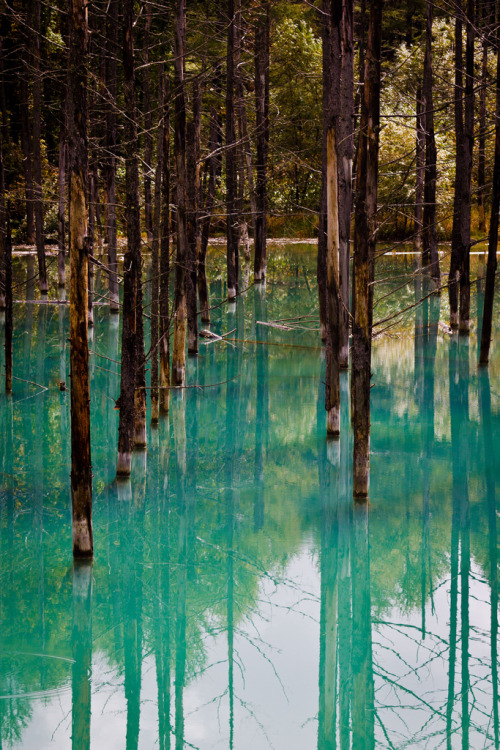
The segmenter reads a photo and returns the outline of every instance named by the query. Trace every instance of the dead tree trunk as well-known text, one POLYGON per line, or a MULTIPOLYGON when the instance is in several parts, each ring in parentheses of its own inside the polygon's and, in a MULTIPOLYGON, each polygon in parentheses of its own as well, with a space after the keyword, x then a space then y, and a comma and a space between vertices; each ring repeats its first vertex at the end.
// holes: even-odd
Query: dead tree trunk
POLYGON ((151 92, 151 86, 149 62, 149 52, 151 33, 152 11, 152 7, 150 2, 146 2, 146 19, 144 41, 144 75, 143 80, 144 102, 145 113, 144 114, 144 157, 145 167, 144 182, 144 201, 145 223, 147 242, 151 244, 153 237, 153 220, 152 205, 151 182, 153 148, 152 125, 151 92))
POLYGON ((270 47, 270 13, 269 2, 265 1, 261 6, 259 18, 255 30, 255 93, 256 115, 256 201, 254 251, 254 282, 264 282, 266 278, 267 266, 267 171, 269 132, 269 69, 270 47))
POLYGON ((226 177, 227 251, 227 292, 229 300, 234 300, 238 292, 238 270, 239 266, 238 247, 237 194, 237 158, 235 124, 235 82, 234 59, 237 43, 237 30, 234 0, 227 0, 227 12, 228 34, 227 38, 226 123, 226 177))
POLYGON ((174 338, 171 375, 172 385, 177 386, 183 386, 185 382, 185 350, 187 319, 186 280, 186 261, 187 251, 186 228, 186 119, 185 96, 185 56, 186 34, 186 0, 178 0, 175 27, 175 122, 174 126, 176 175, 176 193, 177 211, 176 215, 177 245, 174 310, 174 338))
POLYGON ((199 255, 198 260, 198 292, 201 315, 201 322, 210 323, 209 296, 206 274, 206 260, 209 237, 211 218, 215 200, 217 176, 220 159, 214 152, 221 146, 221 136, 220 119, 216 109, 213 105, 210 116, 209 155, 205 163, 205 169, 208 173, 208 191, 206 203, 204 207, 205 216, 203 220, 199 255))
POLYGON ((163 139, 162 154, 161 190, 159 214, 160 228, 160 270, 159 301, 160 323, 160 409, 163 414, 169 412, 170 358, 170 328, 169 305, 170 258, 170 123, 169 80, 164 78, 164 103, 162 111, 162 135, 163 139))
POLYGON ((477 185, 477 199, 479 218, 479 230, 482 236, 486 233, 485 200, 485 190, 486 180, 485 176, 486 154, 486 103, 488 68, 488 38, 489 16, 488 12, 489 2, 483 2, 482 6, 478 2, 478 6, 482 7, 481 27, 482 41, 481 82, 479 92, 480 103, 479 108, 478 158, 477 185))
POLYGON ((433 3, 427 0, 426 9, 426 44, 424 62, 423 89, 423 112, 425 135, 424 207, 423 212, 423 237, 422 264, 434 281, 434 287, 438 287, 440 283, 440 275, 437 239, 436 204, 437 155, 434 130, 433 77, 432 44, 433 3))
POLYGON ((349 362, 350 254, 351 218, 352 210, 352 174, 354 149, 354 0, 343 0, 342 30, 341 37, 342 52, 340 98, 339 136, 338 151, 339 160, 338 167, 339 191, 339 277, 340 299, 339 322, 339 367, 346 370, 349 362))
POLYGON ((452 246, 449 277, 450 323, 452 328, 459 328, 460 332, 467 333, 470 328, 470 228, 474 101, 473 83, 474 79, 474 0, 467 0, 466 27, 466 59, 465 90, 463 86, 463 53, 462 48, 463 16, 462 0, 457 0, 456 5, 455 36, 455 119, 456 141, 456 164, 454 210, 452 236, 452 246))
POLYGON ((108 260, 108 287, 111 313, 119 313, 119 297, 117 267, 116 183, 116 161, 117 127, 116 105, 117 93, 117 69, 118 41, 118 13, 119 5, 118 0, 110 0, 109 8, 106 25, 106 47, 107 51, 106 62, 106 86, 108 93, 106 101, 106 159, 105 176, 107 199, 107 226, 108 260))
POLYGON ((41 132, 41 89, 42 85, 41 78, 41 0, 35 0, 33 7, 33 37, 32 54, 33 76, 33 161, 34 195, 35 237, 39 271, 39 286, 41 294, 46 294, 48 290, 44 241, 43 193, 42 184, 41 132))
POLYGON ((158 82, 158 107, 160 114, 158 133, 154 190, 154 203, 151 274, 152 278, 151 293, 152 297, 151 306, 151 420, 153 424, 159 422, 159 357, 158 353, 159 341, 160 315, 160 246, 162 199, 162 183, 164 160, 163 146, 164 112, 164 70, 162 64, 159 69, 158 82))
POLYGON ((25 14, 26 26, 22 30, 23 37, 22 56, 23 66, 20 81, 20 103, 21 137, 23 156, 26 210, 26 240, 29 245, 33 245, 35 241, 33 190, 32 161, 32 139, 29 112, 30 107, 29 94, 30 66, 30 31, 32 23, 31 18, 31 3, 24 0, 23 5, 23 10, 25 14))
POLYGON ((339 243, 338 146, 340 135, 339 127, 340 103, 341 43, 342 5, 328 0, 323 0, 322 8, 325 27, 323 35, 323 45, 327 46, 326 54, 322 57, 329 70, 326 76, 330 86, 322 92, 327 104, 323 111, 327 118, 326 125, 327 142, 326 161, 326 233, 327 237, 326 258, 326 388, 327 434, 338 435, 340 431, 340 390, 339 351, 340 337, 339 243))
MULTIPOLYGON (((5 224, 1 229, 3 234, 2 241, 4 241, 4 272, 5 294, 5 387, 6 393, 12 393, 13 365, 13 306, 12 283, 12 244, 10 218, 10 209, 7 207, 5 224)), ((3 204, 2 211, 5 215, 5 208, 3 204)))
POLYGON ((201 90, 199 85, 196 81, 193 86, 193 119, 189 121, 187 128, 186 177, 187 183, 187 212, 186 216, 187 252, 187 282, 186 286, 188 337, 188 352, 193 355, 198 353, 197 285, 197 266, 198 216, 199 182, 199 166, 198 166, 200 146, 201 112, 201 90))
MULTIPOLYGON (((140 244, 139 171, 138 171, 134 68, 133 29, 133 0, 126 0, 123 6, 124 16, 123 59, 125 94, 125 107, 127 114, 125 129, 125 140, 127 144, 126 161, 126 192, 127 248, 124 260, 124 285, 121 374, 120 408, 117 475, 130 476, 132 447, 141 431, 145 439, 145 404, 143 409, 143 401, 145 394, 138 371, 141 365, 138 359, 141 350, 139 329, 142 325, 142 287, 140 279, 141 269, 140 244)), ((144 355, 142 364, 144 368, 144 355)))
POLYGON ((140 447, 146 446, 146 393, 143 312, 141 244, 139 185, 139 166, 138 162, 139 146, 137 131, 137 120, 134 59, 134 0, 127 0, 123 3, 124 23, 123 54, 124 86, 124 99, 127 116, 125 123, 125 141, 127 145, 126 166, 126 194, 127 242, 132 248, 135 258, 134 270, 135 298, 135 381, 134 404, 134 445, 140 447))
MULTIPOLYGON (((413 246, 418 259, 422 251, 423 206, 424 190, 425 158, 425 144, 426 140, 425 127, 425 117, 422 98, 422 90, 419 86, 417 90, 416 103, 416 139, 415 180, 415 198, 413 246)), ((418 268, 420 265, 419 259, 417 260, 418 268)))
POLYGON ((73 553, 75 557, 91 557, 93 553, 92 518, 92 485, 90 419, 90 396, 87 310, 88 260, 86 186, 87 180, 87 62, 88 36, 85 0, 72 0, 69 6, 70 24, 69 79, 70 113, 69 119, 71 184, 70 203, 70 356, 71 390, 71 486, 73 521, 73 553))
POLYGON ((496 37, 497 43, 496 99, 495 138, 495 148, 491 208, 488 253, 484 299, 479 365, 488 365, 492 330, 492 321, 494 294, 496 274, 500 202, 500 28, 497 27, 496 37))
POLYGON ((65 268, 66 242, 66 224, 65 217, 66 195, 66 178, 67 136, 67 96, 66 94, 61 116, 60 138, 59 145, 59 159, 58 170, 59 174, 58 211, 58 279, 59 287, 64 287, 66 279, 65 268))
POLYGON ((357 177, 357 188, 354 235, 355 242, 354 255, 354 308, 351 395, 352 401, 352 420, 354 436, 353 475, 353 494, 355 498, 367 498, 369 488, 371 340, 373 311, 373 287, 377 218, 378 155, 379 145, 381 32, 383 0, 373 0, 370 11, 360 126, 357 177))

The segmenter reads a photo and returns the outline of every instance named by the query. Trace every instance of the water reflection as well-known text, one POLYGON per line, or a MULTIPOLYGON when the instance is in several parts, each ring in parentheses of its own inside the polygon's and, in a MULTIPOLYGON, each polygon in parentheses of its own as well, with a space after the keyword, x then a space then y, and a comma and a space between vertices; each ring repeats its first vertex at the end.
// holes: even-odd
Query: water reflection
POLYGON ((255 288, 231 310, 213 310, 213 329, 235 341, 203 343, 198 360, 188 361, 188 389, 172 395, 170 420, 161 420, 148 437, 148 452, 135 453, 132 481, 115 483, 118 327, 107 309, 96 305, 93 350, 92 399, 96 556, 94 566, 71 566, 68 442, 69 394, 58 387, 66 377, 67 307, 27 304, 16 309, 15 365, 24 373, 13 398, 0 400, 1 455, 0 528, 0 723, 3 746, 21 748, 50 745, 56 748, 172 747, 367 749, 376 747, 499 747, 498 684, 498 536, 495 482, 500 435, 496 358, 489 375, 474 368, 475 343, 440 332, 440 298, 426 295, 425 280, 409 291, 422 299, 410 337, 380 340, 374 347, 371 506, 352 506, 348 373, 342 373, 341 439, 334 444, 324 441, 324 375, 309 331, 282 332, 256 323, 301 314, 309 302, 307 286, 255 288))

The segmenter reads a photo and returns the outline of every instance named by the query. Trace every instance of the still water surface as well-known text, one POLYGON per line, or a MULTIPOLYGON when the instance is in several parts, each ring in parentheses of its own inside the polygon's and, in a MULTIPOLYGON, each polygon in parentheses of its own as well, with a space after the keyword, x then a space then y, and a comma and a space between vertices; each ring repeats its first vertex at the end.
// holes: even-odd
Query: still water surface
MULTIPOLYGON (((188 389, 172 395, 170 417, 148 432, 148 451, 134 454, 133 481, 116 483, 119 324, 105 306, 97 307, 91 349, 95 560, 92 567, 73 567, 71 553, 69 391, 59 391, 60 380, 69 383, 68 306, 16 303, 14 369, 14 397, 0 396, 0 709, 1 747, 34 749, 236 748, 240 750, 329 750, 333 748, 498 748, 498 502, 495 495, 500 451, 500 354, 494 346, 490 374, 477 372, 477 308, 481 310, 481 287, 474 291, 474 324, 470 340, 449 336, 438 322, 447 320, 446 300, 428 299, 373 344, 371 506, 353 507, 347 373, 342 374, 342 436, 339 443, 325 441, 324 366, 318 332, 312 254, 298 248, 274 253, 267 290, 250 289, 231 310, 225 304, 212 312, 212 329, 233 341, 201 344, 199 359, 188 361, 188 389), (300 317, 281 331, 260 322, 300 317)), ((401 310, 426 291, 411 278, 412 260, 394 259, 381 264, 375 320, 386 319, 390 303, 381 299, 393 285, 401 310)), ((24 259, 16 264, 17 300, 35 295, 32 287, 20 285, 34 270, 24 259)), ((222 282, 216 279, 210 284, 213 304, 224 298, 222 282)))

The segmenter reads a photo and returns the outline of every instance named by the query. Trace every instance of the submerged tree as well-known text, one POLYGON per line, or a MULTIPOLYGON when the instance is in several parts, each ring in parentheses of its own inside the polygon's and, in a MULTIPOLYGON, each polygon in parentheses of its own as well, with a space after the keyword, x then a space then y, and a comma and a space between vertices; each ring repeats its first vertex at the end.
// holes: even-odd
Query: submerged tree
POLYGON ((70 251, 70 355, 71 377, 71 487, 73 518, 73 552, 76 557, 90 557, 93 553, 92 518, 92 482, 91 459, 89 365, 87 305, 88 267, 87 212, 86 194, 87 186, 87 67, 88 33, 85 4, 84 0, 72 0, 69 6, 70 20, 69 88, 70 100, 70 166, 71 170, 70 229, 71 242, 70 251))
POLYGON ((354 312, 351 386, 352 420, 354 436, 353 471, 353 494, 355 498, 367 498, 369 489, 371 344, 373 311, 373 293, 377 216, 378 161, 379 141, 381 53, 381 41, 383 0, 374 0, 371 5, 366 54, 358 152, 356 203, 354 231, 354 312))

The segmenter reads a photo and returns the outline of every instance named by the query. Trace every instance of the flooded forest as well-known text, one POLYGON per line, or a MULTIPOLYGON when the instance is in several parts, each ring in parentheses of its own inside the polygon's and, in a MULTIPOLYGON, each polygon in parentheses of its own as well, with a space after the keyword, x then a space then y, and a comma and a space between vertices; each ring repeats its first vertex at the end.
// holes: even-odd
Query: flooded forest
POLYGON ((99 0, 4 0, 0 5, 0 750, 184 750, 259 750, 500 749, 498 621, 499 597, 500 333, 497 265, 500 201, 500 0, 99 0))

